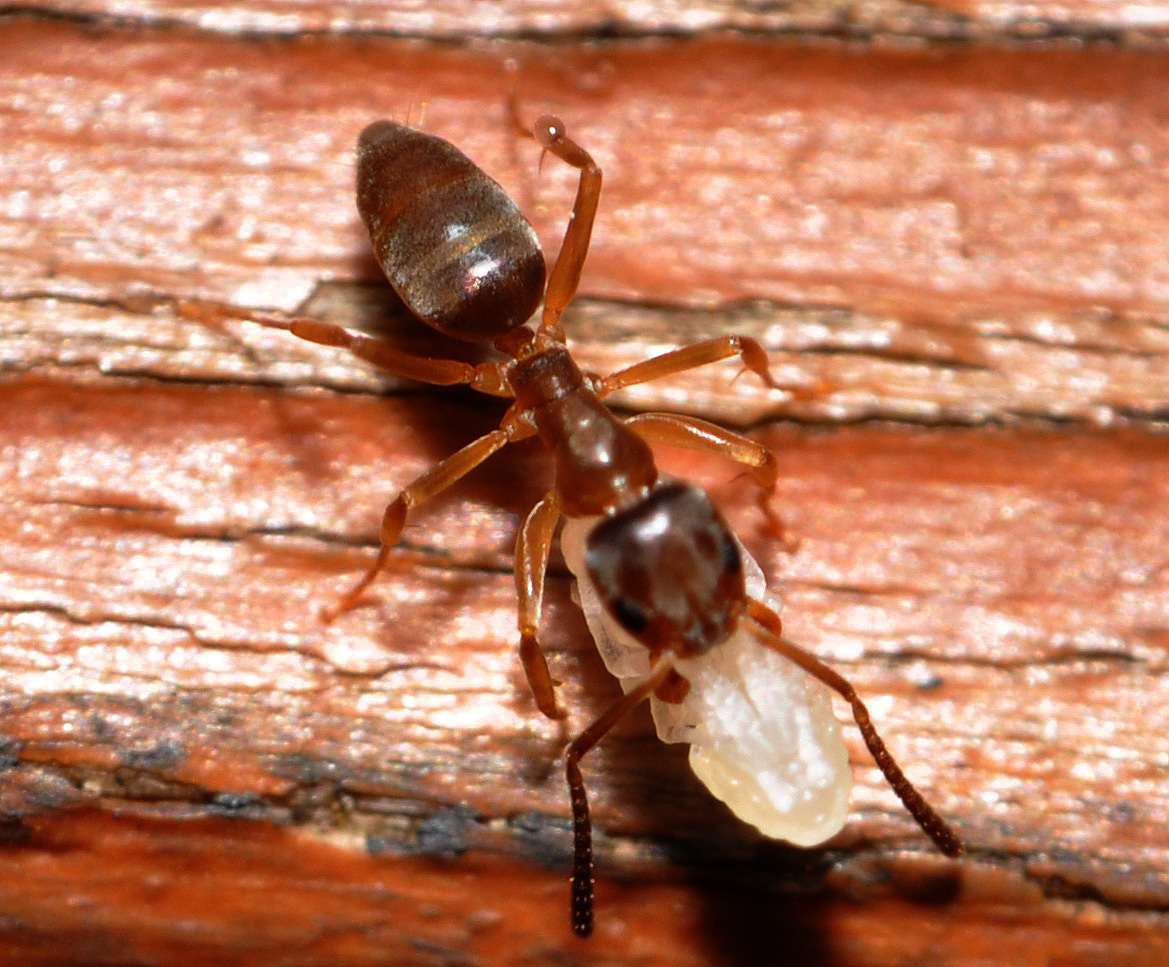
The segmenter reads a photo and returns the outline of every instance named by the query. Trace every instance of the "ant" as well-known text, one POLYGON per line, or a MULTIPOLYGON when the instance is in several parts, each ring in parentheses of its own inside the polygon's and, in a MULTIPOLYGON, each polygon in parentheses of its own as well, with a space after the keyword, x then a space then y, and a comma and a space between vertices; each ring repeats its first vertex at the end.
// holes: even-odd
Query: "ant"
POLYGON ((602 170, 555 116, 541 116, 529 130, 520 123, 513 102, 510 117, 517 131, 580 172, 577 193, 559 254, 548 276, 539 241, 529 222, 502 188, 451 143, 387 119, 365 127, 358 140, 356 198, 376 256, 393 289, 415 316, 449 337, 494 347, 504 359, 477 364, 410 354, 377 339, 316 319, 270 316, 219 306, 214 312, 286 331, 303 340, 345 350, 392 374, 436 385, 464 385, 513 401, 497 428, 444 459, 405 486, 383 513, 377 559, 325 617, 327 621, 352 608, 388 562, 412 508, 430 500, 510 443, 538 435, 555 461, 555 485, 533 508, 517 534, 514 569, 522 666, 538 707, 550 720, 566 719, 537 637, 545 578, 555 528, 566 518, 561 540, 589 625, 611 670, 620 677, 626 694, 567 745, 564 764, 574 822, 571 925, 581 937, 592 933, 594 893, 591 819, 580 761, 624 715, 648 698, 663 739, 691 743, 691 765, 713 792, 766 834, 813 846, 837 832, 845 821, 851 772, 830 702, 829 689, 848 702, 865 743, 889 784, 922 829, 948 857, 961 854, 960 839, 912 785, 889 753, 850 682, 783 636, 778 610, 768 604, 763 575, 704 491, 660 476, 649 444, 661 442, 727 458, 745 467, 758 486, 760 507, 775 534, 783 535, 770 502, 779 475, 774 454, 748 438, 695 418, 659 412, 619 419, 603 402, 614 391, 735 356, 768 386, 779 390, 759 342, 731 334, 679 348, 601 378, 578 369, 559 320, 576 293, 587 254, 602 185, 602 170), (527 326, 543 298, 539 325, 527 326))

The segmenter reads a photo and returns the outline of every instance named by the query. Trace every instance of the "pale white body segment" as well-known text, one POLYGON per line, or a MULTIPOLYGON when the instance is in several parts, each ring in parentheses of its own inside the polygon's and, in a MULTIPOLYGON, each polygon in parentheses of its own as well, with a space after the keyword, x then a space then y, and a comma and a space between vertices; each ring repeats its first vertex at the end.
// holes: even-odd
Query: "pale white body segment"
MULTIPOLYGON (((839 723, 833 714, 829 690, 786 658, 761 644, 755 637, 753 623, 744 618, 728 638, 701 657, 673 662, 692 687, 682 703, 672 704, 650 697, 657 734, 665 742, 690 744, 689 762, 697 777, 739 817, 769 836, 803 846, 818 845, 839 831, 846 821, 852 774, 839 723)), ((627 694, 650 676, 649 651, 618 625, 602 603, 584 565, 585 542, 597 518, 566 520, 560 541, 565 559, 576 579, 578 600, 605 664, 627 694)), ((748 595, 778 611, 778 601, 768 593, 761 568, 739 543, 748 595)))

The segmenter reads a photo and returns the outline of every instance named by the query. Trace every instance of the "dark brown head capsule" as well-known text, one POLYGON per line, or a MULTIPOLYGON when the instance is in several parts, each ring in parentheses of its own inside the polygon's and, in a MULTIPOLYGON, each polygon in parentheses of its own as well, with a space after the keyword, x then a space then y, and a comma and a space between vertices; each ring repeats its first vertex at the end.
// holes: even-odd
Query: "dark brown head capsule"
POLYGON ((669 650, 684 659, 705 653, 728 637, 743 614, 747 595, 740 553, 728 525, 703 491, 693 486, 670 482, 655 489, 645 500, 598 523, 587 539, 585 564, 603 603, 620 625, 655 655, 669 650))
POLYGON ((546 273, 543 255, 534 229, 501 187, 455 147, 444 140, 384 119, 365 128, 358 141, 357 205, 371 239, 374 252, 391 286, 415 315, 443 333, 468 341, 487 342, 528 321, 542 298, 546 273))

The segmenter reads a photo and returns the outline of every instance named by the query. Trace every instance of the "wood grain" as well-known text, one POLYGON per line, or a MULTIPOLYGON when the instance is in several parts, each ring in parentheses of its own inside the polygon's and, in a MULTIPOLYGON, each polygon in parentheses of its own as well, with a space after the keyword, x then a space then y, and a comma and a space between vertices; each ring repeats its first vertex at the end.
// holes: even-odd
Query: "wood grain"
MULTIPOLYGON (((167 32, 108 39, 62 26, 17 24, 3 32, 11 202, 0 227, 9 265, 0 286, 9 331, 21 340, 6 354, 12 365, 44 367, 66 346, 65 366, 89 359, 105 370, 241 380, 256 372, 231 344, 214 348, 165 313, 108 324, 102 313, 178 296, 322 313, 319 299, 331 295, 360 317, 353 294, 322 292, 321 284, 376 280, 352 202, 352 144, 369 117, 417 112, 429 128, 459 143, 533 213, 547 250, 554 250, 572 191, 571 172, 549 164, 533 178, 536 153, 513 141, 503 123, 504 59, 517 55, 526 67, 515 82, 533 113, 551 108, 572 119, 572 130, 594 149, 610 175, 583 292, 603 301, 583 305, 573 323, 585 364, 608 370, 710 331, 710 308, 731 309, 725 325, 764 339, 782 375, 836 384, 837 392, 817 405, 787 408, 712 373, 696 373, 672 399, 741 426, 792 414, 818 420, 890 417, 921 422, 973 422, 1027 415, 1094 421, 1161 411, 1169 368, 1162 309, 1168 278, 1169 67, 1158 53, 1106 50, 899 52, 790 46, 720 39, 672 48, 637 44, 556 52, 512 45, 472 52, 338 38, 280 46, 167 32), (35 298, 81 299, 66 327, 31 345, 23 312, 58 318, 35 298), (671 68, 683 49, 690 71, 671 68)), ((358 367, 317 356, 319 380, 371 386, 358 367)), ((277 348, 269 338, 254 349, 270 379, 290 356, 305 361, 307 350, 277 348)), ((652 387, 629 398, 639 406, 660 405, 664 395, 652 387)))
MULTIPOLYGON (((905 51, 748 38, 452 47, 383 38, 320 36, 275 42, 169 28, 122 30, 20 18, 0 24, 0 251, 0 683, 0 803, 5 861, 3 963, 503 963, 1160 964, 1166 959, 1169 571, 1165 268, 1168 59, 1159 49, 983 48, 905 51), (326 629, 315 618, 369 559, 382 505, 400 485, 498 420, 496 403, 387 380, 352 361, 247 324, 200 325, 175 313, 176 298, 304 310, 440 351, 438 338, 410 331, 376 279, 351 207, 351 142, 370 117, 407 112, 472 153, 531 212, 550 251, 564 218, 572 177, 509 139, 501 121, 511 55, 527 111, 557 110, 606 165, 607 190, 582 298, 566 321, 585 363, 604 371, 697 337, 734 330, 761 337, 782 376, 827 385, 820 398, 795 403, 719 366, 628 395, 622 406, 682 409, 740 424, 780 454, 780 505, 800 547, 790 555, 765 540, 748 485, 729 468, 670 452, 670 470, 709 487, 786 598, 789 632, 852 678, 908 772, 967 839, 969 856, 953 864, 931 854, 849 731, 858 785, 849 826, 823 850, 800 851, 762 840, 725 813, 638 714, 585 762, 600 832, 599 936, 584 946, 567 931, 568 808, 556 758, 563 738, 533 707, 516 660, 510 547, 517 523, 550 480, 538 447, 521 445, 418 514, 367 604, 326 629)), ((615 697, 557 562, 549 583, 545 638, 575 725, 615 697)))
POLYGON ((1169 13, 1156 3, 1118 3, 1113 0, 844 0, 796 0, 781 4, 754 3, 749 0, 694 0, 649 4, 628 0, 578 0, 570 5, 549 0, 441 0, 423 5, 403 0, 317 0, 311 4, 284 0, 260 0, 243 5, 226 0, 144 0, 131 8, 104 0, 39 0, 27 7, 68 17, 135 23, 176 23, 230 34, 385 33, 448 40, 479 36, 539 37, 554 42, 561 38, 700 35, 724 30, 773 34, 803 32, 811 35, 860 38, 911 37, 935 40, 1022 39, 1084 35, 1091 38, 1122 36, 1128 44, 1158 42, 1169 26, 1169 13))

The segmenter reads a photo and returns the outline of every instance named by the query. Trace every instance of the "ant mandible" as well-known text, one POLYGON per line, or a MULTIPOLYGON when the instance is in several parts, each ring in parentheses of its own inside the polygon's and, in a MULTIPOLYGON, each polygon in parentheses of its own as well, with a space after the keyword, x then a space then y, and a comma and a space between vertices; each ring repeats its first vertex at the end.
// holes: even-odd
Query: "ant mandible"
POLYGON ((602 185, 602 170, 554 116, 542 116, 527 130, 510 108, 516 130, 579 171, 577 194, 561 248, 545 286, 545 261, 534 229, 501 187, 449 142, 390 120, 377 121, 361 132, 357 152, 356 200, 380 266, 413 315, 450 337, 493 346, 505 358, 477 365, 402 352, 384 341, 314 319, 276 317, 222 307, 217 312, 276 328, 313 343, 343 349, 389 373, 437 385, 464 385, 514 401, 496 429, 465 446, 406 485, 383 512, 378 558, 326 617, 328 621, 352 607, 387 563, 412 508, 438 495, 506 445, 538 434, 555 461, 555 486, 534 506, 517 535, 514 569, 522 666, 539 709, 551 719, 565 719, 538 639, 545 575, 555 528, 567 518, 561 540, 592 632, 626 694, 569 744, 564 758, 574 826, 571 916, 574 932, 585 937, 594 929, 591 819, 579 762, 618 721, 648 697, 662 738, 691 743, 691 763, 701 779, 738 814, 767 833, 807 846, 822 842, 843 826, 852 775, 824 685, 844 698, 877 765, 917 823, 948 857, 961 853, 960 839, 911 784, 881 741, 860 698, 847 680, 786 638, 776 609, 768 605, 762 574, 703 490, 660 476, 649 443, 665 443, 727 458, 745 467, 759 488, 759 504, 774 532, 781 532, 770 502, 778 475, 774 454, 750 439, 696 418, 657 412, 618 419, 602 400, 618 390, 738 355, 744 367, 777 390, 763 348, 753 339, 729 334, 677 349, 604 377, 581 372, 571 356, 560 318, 579 287, 602 185), (540 325, 527 326, 543 297, 540 325), (760 702, 756 688, 768 688, 770 697, 760 702))

